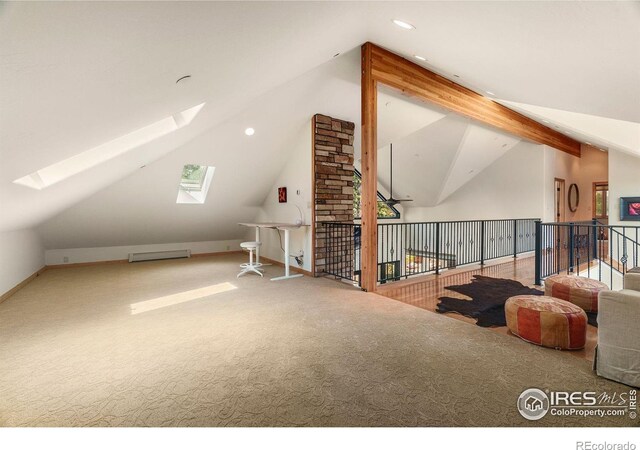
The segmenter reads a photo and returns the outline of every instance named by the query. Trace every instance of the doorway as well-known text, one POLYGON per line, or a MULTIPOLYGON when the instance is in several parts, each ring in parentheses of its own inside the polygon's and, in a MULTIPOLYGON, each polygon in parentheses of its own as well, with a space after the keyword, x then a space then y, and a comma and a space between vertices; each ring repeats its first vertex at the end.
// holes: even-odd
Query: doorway
POLYGON ((556 222, 565 222, 565 179, 555 178, 554 183, 554 198, 555 212, 554 217, 556 222))

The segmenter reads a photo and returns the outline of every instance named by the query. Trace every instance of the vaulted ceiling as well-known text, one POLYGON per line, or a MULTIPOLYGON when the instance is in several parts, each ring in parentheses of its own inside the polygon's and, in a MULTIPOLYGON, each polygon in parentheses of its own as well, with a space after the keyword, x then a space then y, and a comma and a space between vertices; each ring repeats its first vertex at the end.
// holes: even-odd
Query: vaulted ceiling
POLYGON ((393 198, 405 199, 410 198, 413 202, 401 204, 406 207, 424 207, 435 206, 441 203, 520 142, 519 138, 446 110, 411 99, 382 86, 378 95, 378 169, 379 189, 385 195, 389 195, 390 187, 391 152, 389 144, 393 144, 393 198))
MULTIPOLYGON (((235 172, 232 176, 216 169, 216 181, 224 192, 224 198, 195 213, 194 221, 173 219, 174 227, 206 239, 215 237, 196 222, 212 219, 222 204, 229 206, 227 223, 251 213, 265 194, 311 113, 324 112, 359 122, 358 76, 351 71, 360 45, 369 40, 407 57, 422 55, 429 61, 420 63, 479 92, 492 91, 498 100, 638 124, 640 118, 640 9, 638 2, 332 2, 86 2, 0 3, 0 231, 29 227, 48 221, 52 242, 70 244, 59 229, 74 219, 117 217, 130 223, 140 221, 141 207, 160 213, 164 204, 156 198, 171 190, 170 200, 175 203, 175 166, 199 155, 235 172), (206 105, 190 125, 39 192, 11 182, 16 179, 205 101, 206 105), (245 165, 252 178, 252 191, 237 181, 245 165), (416 30, 403 30, 390 23, 396 17, 414 24, 416 30), (248 125, 258 130, 253 141, 246 141, 241 131, 248 125), (178 77, 191 73, 188 83, 175 84, 178 77), (66 218, 51 219, 66 210, 66 218)), ((432 198, 443 199, 464 178, 462 172, 473 165, 463 142, 466 135, 482 135, 465 127, 455 155, 460 171, 432 198)), ((413 133, 427 133, 440 124, 416 127, 413 133)), ((113 238, 94 245, 112 245, 123 240, 113 238)), ((139 223, 153 227, 158 220, 152 217, 139 223)), ((174 205, 166 205, 166 214, 175 216, 174 205)), ((569 128, 565 119, 548 117, 569 128)), ((455 135, 456 121, 451 117, 451 133, 455 135)), ((416 195, 398 184, 404 195, 416 195)), ((400 130, 401 136, 411 136, 411 130, 400 130)), ((157 239, 169 239, 158 231, 157 239)))

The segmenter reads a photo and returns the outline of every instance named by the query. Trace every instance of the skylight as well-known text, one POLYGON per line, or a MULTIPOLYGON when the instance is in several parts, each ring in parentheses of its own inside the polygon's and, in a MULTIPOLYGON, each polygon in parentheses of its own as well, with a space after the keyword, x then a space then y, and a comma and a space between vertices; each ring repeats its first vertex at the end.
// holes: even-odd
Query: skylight
POLYGON ((40 190, 45 188, 111 159, 176 130, 188 125, 203 107, 205 102, 196 106, 167 117, 156 122, 71 157, 48 166, 14 181, 14 183, 40 190))
POLYGON ((179 185, 178 194, 176 202, 182 204, 204 204, 216 167, 211 166, 191 164, 187 164, 183 168, 179 185))

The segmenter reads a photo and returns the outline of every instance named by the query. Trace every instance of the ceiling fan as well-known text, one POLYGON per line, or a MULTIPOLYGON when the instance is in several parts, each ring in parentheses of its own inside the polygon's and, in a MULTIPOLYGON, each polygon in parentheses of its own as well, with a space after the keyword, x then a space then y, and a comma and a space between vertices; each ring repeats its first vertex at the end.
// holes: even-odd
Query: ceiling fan
POLYGON ((383 202, 388 206, 392 207, 399 203, 404 202, 409 202, 414 200, 408 199, 395 199, 393 196, 393 155, 392 144, 390 144, 390 197, 383 202))

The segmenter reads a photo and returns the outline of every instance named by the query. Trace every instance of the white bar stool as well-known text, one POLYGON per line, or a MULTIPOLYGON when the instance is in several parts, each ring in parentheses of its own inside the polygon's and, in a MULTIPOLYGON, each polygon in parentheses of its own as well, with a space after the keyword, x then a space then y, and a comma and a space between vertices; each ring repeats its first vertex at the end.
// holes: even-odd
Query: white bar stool
POLYGON ((249 272, 253 272, 263 277, 262 270, 258 268, 263 265, 260 263, 254 263, 253 256, 253 252, 257 250, 261 246, 261 242, 250 241, 248 242, 244 242, 240 244, 241 248, 248 251, 250 256, 249 263, 244 263, 239 266, 244 269, 237 275, 237 278, 249 272))

